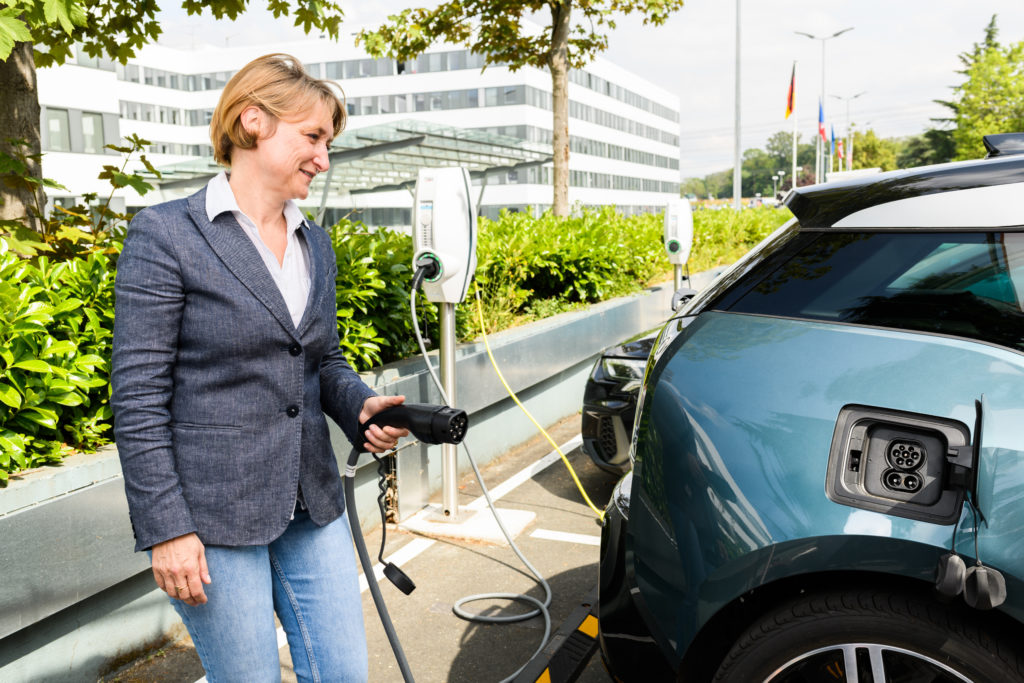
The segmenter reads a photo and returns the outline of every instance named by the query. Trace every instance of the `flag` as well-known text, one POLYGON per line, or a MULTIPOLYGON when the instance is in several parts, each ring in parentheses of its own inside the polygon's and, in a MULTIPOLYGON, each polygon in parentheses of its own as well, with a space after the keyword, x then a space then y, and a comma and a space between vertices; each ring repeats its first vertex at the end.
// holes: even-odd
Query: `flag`
POLYGON ((836 146, 836 140, 834 130, 834 124, 831 127, 831 149, 830 153, 835 156, 836 146))
POLYGON ((823 142, 827 143, 827 137, 826 133, 824 120, 823 115, 823 105, 820 99, 819 102, 819 111, 818 132, 823 142))
POLYGON ((845 158, 844 147, 844 143, 843 139, 839 139, 837 143, 837 155, 839 160, 843 160, 845 158))
POLYGON ((788 92, 785 118, 788 119, 795 109, 795 61, 792 69, 791 80, 788 92))

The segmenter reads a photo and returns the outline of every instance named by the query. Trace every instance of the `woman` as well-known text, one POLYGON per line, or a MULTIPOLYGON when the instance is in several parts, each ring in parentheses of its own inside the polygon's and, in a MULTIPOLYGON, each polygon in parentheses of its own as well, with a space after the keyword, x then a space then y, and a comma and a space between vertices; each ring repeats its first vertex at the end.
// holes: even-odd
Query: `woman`
MULTIPOLYGON (((137 550, 150 550, 155 581, 167 593, 190 632, 210 682, 280 680, 274 612, 287 633, 296 675, 302 681, 366 680, 367 663, 360 597, 340 478, 324 414, 330 415, 353 443, 358 443, 358 424, 404 397, 376 397, 342 358, 337 335, 334 254, 326 232, 303 218, 293 199, 305 199, 315 176, 329 168, 328 146, 345 125, 345 109, 329 83, 309 77, 295 58, 275 53, 252 61, 229 81, 214 112, 210 130, 217 162, 229 167, 193 196, 144 209, 132 221, 118 265, 112 378, 115 430, 137 550)), ((406 431, 373 426, 361 446, 376 453, 389 450, 406 431)))

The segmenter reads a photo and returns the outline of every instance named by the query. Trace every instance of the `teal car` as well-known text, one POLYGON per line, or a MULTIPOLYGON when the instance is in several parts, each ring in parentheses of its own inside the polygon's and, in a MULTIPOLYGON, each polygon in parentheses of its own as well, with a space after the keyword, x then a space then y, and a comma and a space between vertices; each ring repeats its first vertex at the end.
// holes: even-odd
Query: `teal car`
POLYGON ((852 682, 895 683, 1024 681, 1024 437, 1024 154, 1024 135, 987 136, 988 158, 795 189, 785 200, 794 217, 672 317, 661 331, 644 371, 630 453, 634 470, 618 482, 602 533, 599 636, 604 662, 617 681, 852 682))

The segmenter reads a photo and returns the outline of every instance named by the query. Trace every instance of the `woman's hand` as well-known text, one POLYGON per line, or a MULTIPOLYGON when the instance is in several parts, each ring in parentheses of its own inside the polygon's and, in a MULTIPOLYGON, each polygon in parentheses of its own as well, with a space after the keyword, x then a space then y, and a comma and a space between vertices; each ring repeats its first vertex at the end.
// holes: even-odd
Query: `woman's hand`
POLYGON ((207 603, 207 598, 202 584, 211 583, 205 557, 205 549, 203 544, 194 532, 156 544, 152 548, 152 564, 154 577, 158 586, 170 596, 193 606, 207 603))
MULTIPOLYGON (((382 428, 377 425, 372 425, 365 433, 367 441, 362 447, 372 453, 384 453, 394 448, 399 438, 408 435, 408 430, 387 426, 382 428)), ((374 396, 367 399, 364 403, 358 419, 359 423, 363 424, 371 417, 387 408, 401 404, 405 401, 405 396, 374 396)))

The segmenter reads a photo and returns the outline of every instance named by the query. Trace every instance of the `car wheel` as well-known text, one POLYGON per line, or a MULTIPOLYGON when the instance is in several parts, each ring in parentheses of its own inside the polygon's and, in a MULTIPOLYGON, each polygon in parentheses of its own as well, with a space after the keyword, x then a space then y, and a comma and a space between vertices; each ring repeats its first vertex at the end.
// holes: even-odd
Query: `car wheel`
POLYGON ((763 617, 742 635, 723 660, 714 680, 726 682, 805 683, 852 681, 879 683, 979 683, 1024 681, 1024 663, 1004 640, 994 637, 961 613, 945 609, 938 602, 882 592, 847 592, 806 596, 763 617))

